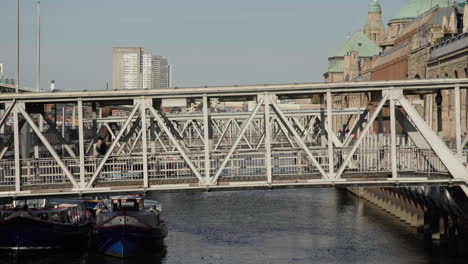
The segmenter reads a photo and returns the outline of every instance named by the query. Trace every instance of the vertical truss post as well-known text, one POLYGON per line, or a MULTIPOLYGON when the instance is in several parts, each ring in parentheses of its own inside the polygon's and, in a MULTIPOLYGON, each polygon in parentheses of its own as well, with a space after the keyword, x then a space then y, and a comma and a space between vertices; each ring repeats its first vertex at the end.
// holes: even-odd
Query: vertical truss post
POLYGON ((324 142, 326 130, 325 119, 324 100, 324 95, 322 94, 320 94, 320 126, 321 144, 323 148, 325 146, 325 142, 324 142))
POLYGON ((140 105, 141 117, 141 127, 142 137, 141 135, 142 141, 143 165, 143 177, 144 187, 147 188, 149 187, 148 178, 148 155, 147 134, 147 130, 146 109, 146 103, 147 103, 145 98, 141 98, 140 101, 141 101, 140 105))
POLYGON ((397 165, 397 161, 396 157, 397 153, 396 148, 396 128, 395 107, 395 102, 393 98, 391 98, 390 101, 390 119, 391 139, 391 161, 392 175, 393 179, 398 177, 397 165))
MULTIPOLYGON (((271 139, 271 132, 270 111, 270 100, 268 99, 264 101, 264 121, 265 149, 265 162, 267 178, 267 181, 270 185, 272 182, 272 170, 271 139)), ((269 97, 269 93, 265 93, 263 98, 268 97, 269 97)))
MULTIPOLYGON (((44 130, 44 116, 43 118, 42 114, 37 114, 37 118, 39 125, 39 129, 42 133, 44 130)), ((40 148, 39 141, 37 141, 35 146, 34 149, 34 154, 36 159, 39 159, 40 157, 40 148)))
MULTIPOLYGON (((78 133, 79 138, 78 142, 79 146, 79 156, 80 178, 80 185, 85 188, 85 153, 84 138, 84 134, 83 113, 84 115, 83 108, 83 102, 81 98, 79 98, 77 103, 78 109, 78 133)), ((74 119, 73 122, 74 124, 74 119)))
POLYGON ((15 105, 15 109, 13 109, 13 119, 14 147, 15 169, 15 191, 20 193, 21 189, 21 172, 20 151, 20 145, 19 122, 18 111, 15 105))
POLYGON ((151 117, 150 120, 150 137, 151 153, 154 154, 156 153, 156 136, 155 121, 153 117, 151 117))
POLYGON ((328 137, 328 148, 329 168, 329 173, 328 171, 329 178, 334 178, 334 154, 332 134, 334 134, 333 129, 333 120, 332 109, 333 103, 332 99, 331 90, 327 91, 327 122, 326 124, 328 137))
POLYGON ((210 149, 211 148, 210 131, 209 126, 210 128, 210 122, 209 118, 210 110, 210 100, 205 94, 203 97, 203 108, 204 136, 204 157, 205 177, 205 181, 210 183, 211 171, 210 149))
POLYGON ((462 144, 461 131, 461 104, 460 87, 458 83, 455 87, 455 92, 454 90, 455 96, 455 109, 456 129, 455 127, 456 135, 456 148, 458 157, 461 157, 462 155, 463 148, 462 144))
POLYGON ((431 94, 428 96, 429 100, 428 98, 429 104, 429 123, 428 123, 431 129, 433 129, 433 95, 431 94))
POLYGON ((93 139, 92 143, 93 147, 93 155, 97 155, 96 144, 98 137, 98 133, 97 114, 97 109, 96 102, 92 102, 92 125, 93 139))

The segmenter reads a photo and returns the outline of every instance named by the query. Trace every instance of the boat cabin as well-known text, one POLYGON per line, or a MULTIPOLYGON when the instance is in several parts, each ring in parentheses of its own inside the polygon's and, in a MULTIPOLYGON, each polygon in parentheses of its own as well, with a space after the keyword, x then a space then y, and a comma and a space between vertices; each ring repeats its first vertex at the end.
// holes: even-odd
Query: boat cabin
POLYGON ((15 201, 11 204, 3 205, 0 209, 0 221, 19 216, 39 219, 45 221, 67 224, 74 224, 82 222, 87 218, 84 203, 80 201, 68 201, 56 199, 36 199, 32 200, 15 201))
POLYGON ((133 211, 137 212, 143 210, 144 208, 144 203, 142 198, 141 197, 127 196, 125 197, 115 197, 111 198, 112 202, 112 211, 133 211))

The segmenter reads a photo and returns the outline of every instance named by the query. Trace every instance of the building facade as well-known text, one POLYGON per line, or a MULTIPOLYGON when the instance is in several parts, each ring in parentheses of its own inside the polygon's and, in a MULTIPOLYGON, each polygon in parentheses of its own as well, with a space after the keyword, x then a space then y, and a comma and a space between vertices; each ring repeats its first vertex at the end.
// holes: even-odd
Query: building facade
POLYGON ((170 78, 168 67, 170 67, 167 59, 160 56, 153 56, 150 52, 145 52, 143 48, 139 47, 117 47, 113 49, 113 78, 113 89, 152 89, 169 88, 170 78))
MULTIPOLYGON (((355 81, 390 80, 436 78, 468 78, 468 1, 461 3, 444 0, 412 0, 399 11, 389 22, 383 38, 379 38, 381 30, 377 30, 377 20, 381 18, 382 10, 377 0, 372 0, 368 13, 368 22, 363 33, 366 38, 381 48, 381 52, 371 57, 361 56, 358 73, 351 74, 349 79, 343 78, 329 78, 330 74, 325 74, 326 82, 355 81)), ((417 96, 411 99, 418 111, 433 129, 446 139, 451 140, 455 137, 455 104, 454 89, 441 91, 437 94, 417 96)), ((366 104, 361 98, 368 98, 368 102, 377 101, 380 97, 371 94, 360 96, 361 100, 351 96, 342 96, 334 98, 334 106, 338 108, 348 108, 354 101, 366 104)), ((383 114, 380 115, 373 127, 373 133, 385 133, 389 131, 389 110, 384 108, 383 114)), ((466 90, 461 90, 462 125, 462 134, 468 134, 468 95, 466 90)), ((347 51, 351 55, 357 51, 351 49, 347 51)), ((329 58, 329 62, 334 60, 334 56, 329 58)), ((343 74, 346 72, 343 66, 343 74)), ((337 127, 340 127, 339 119, 337 127)))

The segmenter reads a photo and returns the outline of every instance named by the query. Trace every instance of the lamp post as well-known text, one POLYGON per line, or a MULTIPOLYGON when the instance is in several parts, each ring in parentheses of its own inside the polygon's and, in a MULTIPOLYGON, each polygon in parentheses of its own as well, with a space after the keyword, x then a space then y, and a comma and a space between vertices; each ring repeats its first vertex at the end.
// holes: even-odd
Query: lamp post
POLYGON ((40 83, 41 79, 40 77, 41 71, 40 67, 41 59, 41 12, 40 1, 38 1, 37 4, 37 13, 38 11, 37 18, 37 64, 36 83, 36 88, 39 93, 40 90, 40 83))
POLYGON ((17 63, 16 82, 16 87, 15 92, 17 93, 19 92, 20 80, 20 0, 17 0, 17 63))

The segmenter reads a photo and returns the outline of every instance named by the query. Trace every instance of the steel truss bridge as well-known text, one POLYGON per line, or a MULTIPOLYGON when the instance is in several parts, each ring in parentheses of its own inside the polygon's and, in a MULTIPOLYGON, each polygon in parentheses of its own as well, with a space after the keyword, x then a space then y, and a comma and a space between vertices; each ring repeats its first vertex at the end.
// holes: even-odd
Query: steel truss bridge
POLYGON ((297 84, 188 88, 160 90, 129 90, 40 93, 0 94, 0 102, 3 107, 0 123, 0 127, 11 132, 0 148, 0 198, 58 195, 77 195, 122 192, 141 192, 191 190, 217 190, 263 188, 375 186, 400 186, 459 185, 464 187, 468 182, 467 157, 463 150, 468 140, 461 135, 461 104, 460 89, 468 89, 468 79, 426 80, 324 84, 297 84), (428 125, 409 99, 415 95, 434 94, 439 89, 450 89, 455 91, 456 132, 455 147, 450 149, 428 125), (76 138, 65 138, 44 112, 47 104, 61 104, 73 106, 73 114, 78 120, 76 138), (357 108, 337 109, 333 107, 333 97, 362 93, 371 97, 370 103, 357 108), (315 96, 321 97, 321 105, 317 109, 285 111, 280 100, 311 98, 315 96), (202 101, 202 106, 198 112, 169 113, 162 105, 171 100, 202 101), (216 113, 211 106, 213 100, 225 102, 240 101, 251 102, 249 111, 216 113), (390 134, 371 134, 375 121, 383 110, 390 116, 390 134), (109 147, 105 155, 96 155, 95 146, 98 135, 106 136, 109 147), (106 117, 102 114, 106 108, 119 109, 123 115, 106 117), (338 117, 348 120, 344 126, 335 124, 338 117), (397 123, 407 131, 404 135, 397 133, 397 123), (34 143, 27 137, 30 132, 36 139, 34 143))

